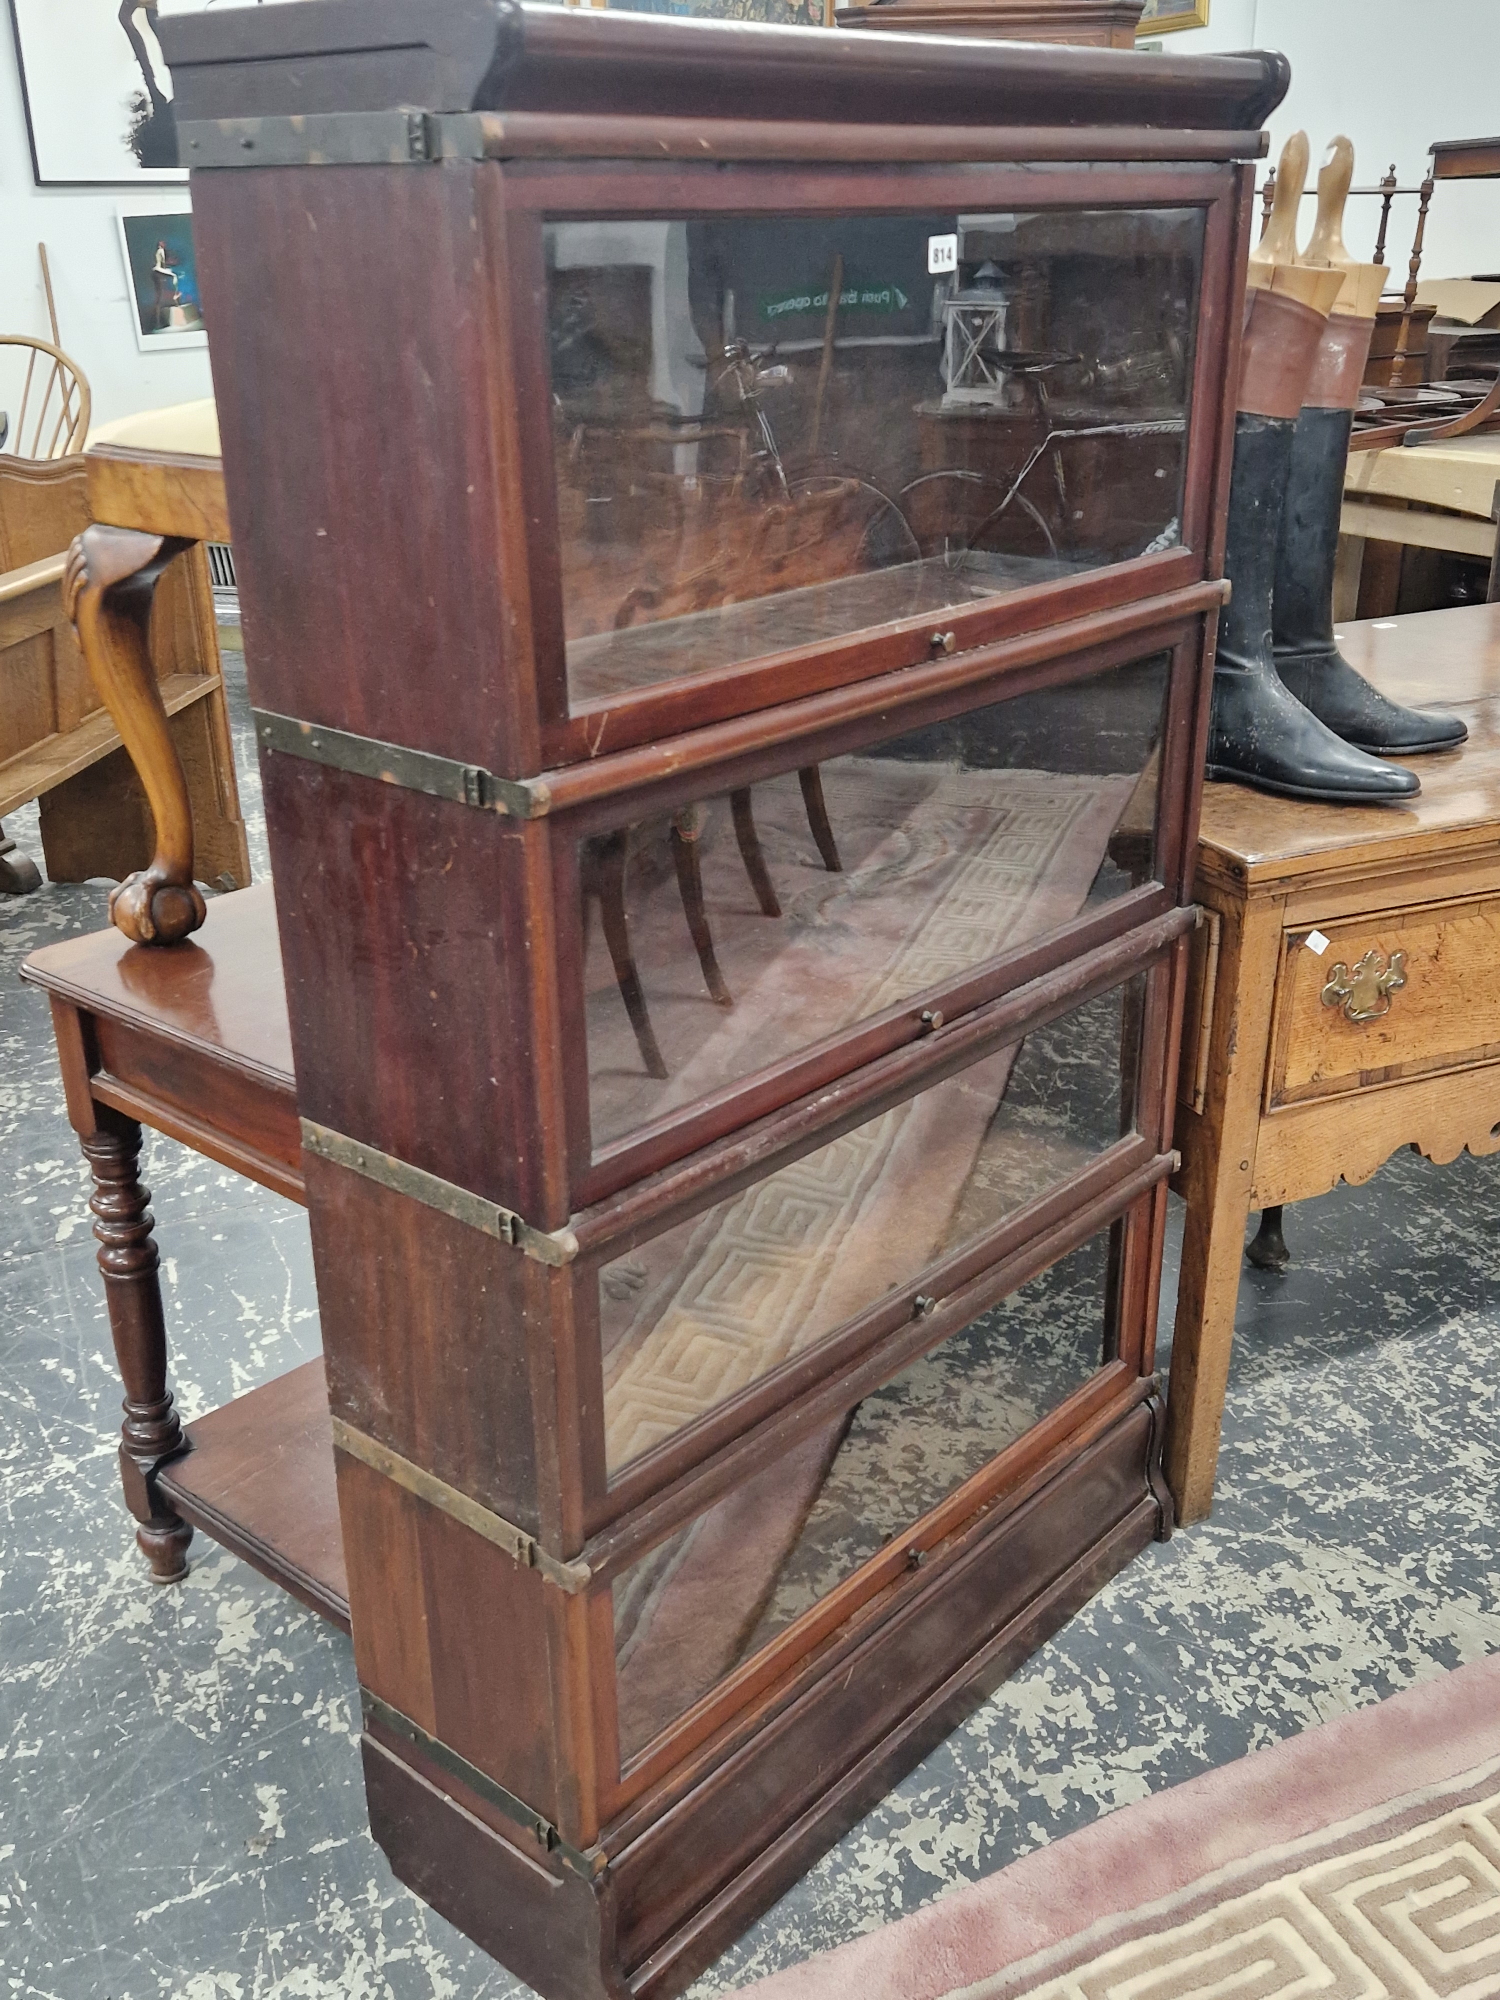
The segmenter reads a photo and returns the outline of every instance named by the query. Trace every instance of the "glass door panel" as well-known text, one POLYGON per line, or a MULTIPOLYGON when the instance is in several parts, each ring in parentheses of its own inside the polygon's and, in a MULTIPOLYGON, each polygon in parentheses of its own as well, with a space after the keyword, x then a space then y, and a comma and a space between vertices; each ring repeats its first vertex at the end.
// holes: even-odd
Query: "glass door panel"
POLYGON ((589 1108, 595 1154, 819 1043, 1003 959, 1152 875, 1155 849, 1156 763, 1169 663, 1160 656, 1006 701, 653 819, 633 821, 580 842, 589 1108))
POLYGON ((545 225, 548 335, 569 700, 575 709, 692 674, 830 642, 902 619, 927 618, 1178 544, 1204 220, 1199 208, 1163 209, 558 221, 545 225))
POLYGON ((1034 1200, 1075 1178, 1132 1128, 1144 976, 1099 996, 729 1198, 602 1265, 597 1281, 604 1383, 606 1466, 611 1477, 891 1295, 917 1294, 924 1270, 964 1249, 1034 1200))
POLYGON ((1091 1378, 1105 1362, 1112 1286, 1110 1231, 1103 1231, 971 1323, 636 1562, 618 1578, 613 1588, 621 1759, 626 1763, 722 1679, 746 1662, 1091 1378))

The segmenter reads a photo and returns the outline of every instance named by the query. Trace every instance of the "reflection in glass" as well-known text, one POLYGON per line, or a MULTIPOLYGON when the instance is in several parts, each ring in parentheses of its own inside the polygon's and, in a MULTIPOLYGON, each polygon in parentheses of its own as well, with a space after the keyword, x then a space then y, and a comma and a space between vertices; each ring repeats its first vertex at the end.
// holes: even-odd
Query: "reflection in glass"
POLYGON ((547 226, 548 320, 568 682, 573 704, 946 609, 1174 545, 1180 538, 1184 451, 1203 222, 1200 210, 568 221, 547 226))
POLYGON ((1098 997, 737 1194, 603 1265, 598 1279, 607 1467, 612 1474, 897 1290, 913 1291, 924 1268, 993 1230, 1005 1218, 1080 1172, 1132 1127, 1142 979, 1098 997))
POLYGON ((590 1114, 595 1150, 720 1088, 1016 950, 1151 875, 1158 739, 1168 664, 1160 657, 1022 697, 718 798, 584 839, 580 848, 590 1114))
POLYGON ((623 1573, 614 1586, 621 1760, 628 1760, 726 1675, 790 1625, 1082 1385, 1102 1366, 1110 1287, 1109 1232, 1104 1232, 1070 1254, 854 1406, 842 1419, 782 1458, 623 1573))

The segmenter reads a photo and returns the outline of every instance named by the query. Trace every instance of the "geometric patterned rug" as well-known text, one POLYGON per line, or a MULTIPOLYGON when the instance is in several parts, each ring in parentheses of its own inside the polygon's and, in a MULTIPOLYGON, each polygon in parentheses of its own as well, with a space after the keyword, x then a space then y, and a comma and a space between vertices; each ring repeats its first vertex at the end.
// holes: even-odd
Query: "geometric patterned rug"
POLYGON ((1500 1656, 1491 1656, 1124 1809, 897 1923, 747 1988, 758 2000, 1071 2000, 1494 2000, 1500 1993, 1500 1656))
POLYGON ((967 2000, 1144 2000, 1191 1995, 1197 2000, 1289 2000, 1293 1995, 1323 1995, 1329 2000, 1447 2000, 1500 1993, 1500 1761, 1455 1781, 1232 1866, 1116 1924, 1126 1935, 1104 1949, 1074 1944, 1048 1957, 1085 1953, 1068 1971, 1050 1973, 1038 1962, 964 1988, 967 2000))

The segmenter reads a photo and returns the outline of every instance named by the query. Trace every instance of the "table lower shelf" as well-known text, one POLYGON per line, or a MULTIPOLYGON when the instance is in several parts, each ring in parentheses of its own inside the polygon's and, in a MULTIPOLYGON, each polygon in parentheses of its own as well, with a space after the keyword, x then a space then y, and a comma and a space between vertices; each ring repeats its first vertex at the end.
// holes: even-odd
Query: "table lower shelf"
POLYGON ((186 1520, 343 1630, 349 1631, 348 1586, 338 1511, 331 1430, 323 1362, 320 1357, 245 1394, 186 1427, 192 1448, 158 1475, 159 1490, 186 1520))

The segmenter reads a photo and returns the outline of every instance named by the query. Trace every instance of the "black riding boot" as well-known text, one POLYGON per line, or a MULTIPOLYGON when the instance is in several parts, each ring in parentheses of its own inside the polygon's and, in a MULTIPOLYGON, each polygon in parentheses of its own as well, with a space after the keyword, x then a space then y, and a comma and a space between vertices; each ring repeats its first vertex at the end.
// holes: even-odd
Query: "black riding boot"
POLYGON ((1273 624, 1275 665, 1285 685, 1314 715, 1346 741, 1364 750, 1408 754, 1454 747, 1467 738, 1465 723, 1449 713, 1404 708, 1383 696, 1342 658, 1334 641, 1332 613, 1333 579, 1352 411, 1305 406, 1297 422, 1274 580, 1273 624))
POLYGON ((1409 799, 1421 790, 1416 775, 1352 748, 1311 713, 1278 678, 1272 652, 1271 614, 1276 555, 1295 421, 1240 412, 1237 418, 1227 529, 1226 568, 1234 593, 1220 620, 1206 764, 1209 778, 1237 780, 1265 791, 1329 803, 1375 803, 1409 799))

